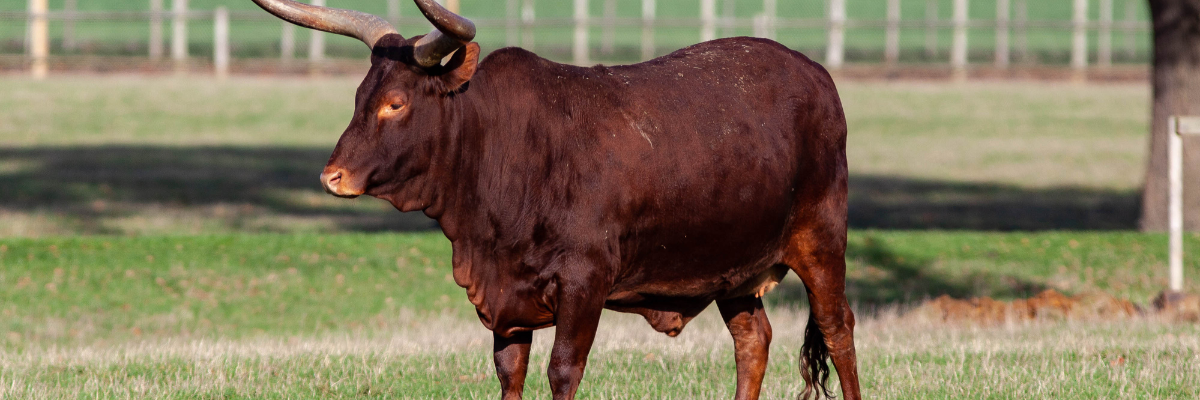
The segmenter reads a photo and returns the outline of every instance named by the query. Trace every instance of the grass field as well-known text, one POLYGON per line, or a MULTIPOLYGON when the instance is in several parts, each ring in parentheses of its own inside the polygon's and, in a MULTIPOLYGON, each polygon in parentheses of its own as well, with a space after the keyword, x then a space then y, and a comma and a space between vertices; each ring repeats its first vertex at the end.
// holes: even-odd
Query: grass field
MULTIPOLYGON (((437 233, 386 235, 228 235, 193 237, 0 239, 0 330, 5 334, 0 351, 0 396, 19 398, 108 398, 141 397, 192 398, 491 398, 497 391, 489 360, 490 336, 474 319, 464 295, 449 276, 449 245, 437 233)), ((860 310, 859 351, 865 391, 880 398, 1009 398, 1020 395, 1060 398, 1191 398, 1200 393, 1200 326, 1168 324, 1148 317, 1114 323, 1086 324, 1052 322, 992 328, 957 326, 898 316, 906 303, 937 294, 1023 296, 1048 287, 1072 293, 1101 289, 1142 302, 1164 285, 1161 237, 1121 233, 1018 233, 1010 234, 865 231, 851 235, 849 294, 860 310)), ((715 312, 710 310, 675 340, 656 333, 636 316, 608 315, 594 353, 580 398, 728 398, 733 392, 731 344, 715 312)), ((792 278, 769 296, 776 336, 766 398, 786 398, 798 392, 796 365, 804 318, 802 287, 792 278)), ((530 379, 532 398, 545 398, 549 331, 538 333, 530 379)), ((1188 264, 1200 266, 1200 255, 1191 255, 1188 264)), ((1191 236, 1189 246, 1200 245, 1200 236, 1191 236)))
MULTIPOLYGON (((377 200, 340 200, 321 193, 316 178, 351 111, 355 79, 235 79, 228 82, 122 76, 113 77, 60 77, 43 83, 0 76, 0 293, 0 398, 493 398, 498 390, 490 364, 490 339, 450 276, 449 245, 423 216, 398 213, 377 200)), ((861 315, 857 338, 864 390, 878 398, 1196 398, 1200 392, 1200 327, 1145 318, 1099 323, 1051 321, 990 327, 948 325, 903 314, 915 302, 945 294, 1013 299, 1052 289, 1075 295, 1098 289, 1144 305, 1165 285, 1165 236, 1135 233, 1150 93, 1142 85, 1061 86, 1016 82, 964 84, 841 82, 850 129, 851 201, 848 294, 861 315)), ((729 398, 733 391, 732 341, 711 309, 674 340, 654 332, 635 316, 606 314, 580 398, 729 398)), ((806 312, 802 285, 792 277, 767 297, 776 335, 765 398, 793 398, 801 384, 796 366, 806 312)), ((537 333, 528 397, 548 398, 545 370, 551 331, 537 333)), ((1187 258, 1187 277, 1200 276, 1200 251, 1187 258)), ((1200 247, 1200 235, 1186 237, 1189 249, 1200 247)))
MULTIPOLYGON (((12 398, 132 398, 327 399, 331 398, 472 399, 498 398, 499 389, 490 365, 490 335, 474 324, 455 319, 415 319, 399 329, 312 337, 265 337, 243 340, 146 340, 133 343, 72 348, 32 348, 20 354, 0 353, 0 375, 7 383, 0 392, 12 398)), ((1187 399, 1200 395, 1200 344, 1196 328, 1141 319, 1114 324, 1084 325, 1056 324, 987 329, 932 325, 889 317, 865 318, 859 325, 857 345, 864 393, 880 399, 1023 398, 1093 399, 1098 398, 1187 399)), ((731 399, 734 377, 730 340, 717 318, 710 313, 704 315, 678 338, 670 339, 649 330, 642 321, 614 314, 605 318, 578 399, 731 399)), ((792 399, 800 390, 795 362, 802 333, 802 312, 774 310, 775 342, 764 388, 764 399, 792 399)), ((525 398, 549 398, 545 372, 550 332, 536 334, 525 398)))
MULTIPOLYGON (((9 222, 0 227, 0 236, 34 236, 79 233, 211 233, 241 231, 320 232, 429 228, 425 218, 398 214, 383 202, 366 199, 345 201, 321 193, 316 177, 349 119, 356 80, 236 79, 228 82, 132 77, 62 77, 38 83, 18 78, 0 78, 0 184, 11 189, 0 192, 0 214, 9 222)), ((976 83, 962 86, 921 83, 846 83, 840 85, 850 126, 849 153, 852 178, 851 223, 855 228, 952 229, 1134 229, 1138 215, 1138 195, 1145 157, 1149 92, 1145 87, 1129 85, 1083 87, 1037 83, 976 83)))
MULTIPOLYGON (((85 237, 42 239, 5 239, 0 242, 0 298, 6 322, 1 328, 34 342, 67 343, 129 338, 136 332, 174 336, 218 336, 240 338, 262 332, 316 333, 352 330, 388 321, 397 310, 473 317, 473 312, 450 275, 448 243, 438 232, 403 234, 146 236, 142 237, 85 237)), ((1128 233, 965 233, 901 231, 853 231, 848 252, 848 294, 854 303, 869 311, 917 302, 944 294, 958 296, 1027 297, 1049 288, 1076 294, 1099 289, 1144 304, 1165 285, 1165 237, 1128 233)), ((803 305, 804 293, 797 281, 789 281, 769 299, 773 305, 795 308, 803 305)), ((1188 254, 1189 274, 1200 273, 1200 254, 1188 254)), ((1188 245, 1200 244, 1200 237, 1192 236, 1188 245)))
MULTIPOLYGON (((87 21, 76 24, 79 40, 89 44, 84 51, 112 54, 144 54, 149 30, 148 24, 128 21, 87 21)), ((235 54, 250 57, 274 56, 278 54, 279 24, 249 20, 234 21, 230 27, 235 54)), ((1035 28, 1030 30, 1027 39, 1032 56, 1041 62, 1065 64, 1069 58, 1071 31, 1063 29, 1035 28)), ((851 28, 846 35, 850 61, 878 62, 882 57, 884 34, 880 28, 851 28)), ((560 60, 569 60, 572 31, 571 27, 543 27, 535 31, 535 47, 545 55, 560 60)), ((820 59, 826 38, 824 29, 788 29, 779 30, 778 39, 789 46, 808 52, 820 59)), ((640 53, 640 29, 621 28, 614 31, 616 54, 595 54, 594 59, 632 62, 640 53)), ((1036 21, 1070 21, 1072 14, 1071 3, 1064 1, 1028 1, 1028 17, 1036 21)), ((697 42, 699 38, 698 28, 661 27, 656 32, 659 52, 664 53, 697 42)), ((826 5, 820 1, 779 1, 778 16, 782 18, 824 18, 826 5)), ((847 12, 850 19, 883 20, 886 15, 886 2, 875 0, 847 0, 847 12)), ((698 18, 699 0, 658 0, 658 18, 698 18)), ((504 1, 463 0, 463 14, 477 19, 504 18, 506 11, 504 1)), ((923 29, 904 29, 901 36, 904 60, 913 62, 934 61, 924 58, 925 33, 923 29)), ((84 11, 149 10, 149 1, 97 0, 78 0, 79 9, 84 11)), ((211 21, 199 20, 192 24, 189 39, 194 54, 204 58, 211 54, 211 21)), ((988 61, 995 42, 993 29, 978 28, 971 31, 972 58, 988 61)), ((570 19, 573 15, 573 3, 566 1, 543 1, 536 4, 537 19, 570 19)), ((219 5, 233 10, 258 10, 249 0, 192 0, 188 7, 197 10, 212 10, 219 5)), ((332 38, 329 50, 333 56, 365 58, 367 52, 351 39, 332 38)), ((482 25, 478 37, 486 51, 504 46, 507 37, 503 27, 482 25)), ((18 53, 24 25, 18 22, 0 26, 0 41, 8 40, 3 52, 18 53)), ((330 0, 328 5, 386 15, 386 3, 382 1, 330 0)), ((1149 50, 1149 32, 1139 32, 1133 35, 1135 53, 1131 59, 1122 51, 1117 52, 1118 61, 1144 62, 1149 50)), ((969 15, 972 19, 995 20, 996 11, 995 0, 970 1, 969 15)), ((926 20, 926 1, 907 0, 902 2, 901 19, 908 21, 926 20)), ((736 1, 733 5, 734 16, 746 18, 763 12, 761 1, 736 1)), ((1113 0, 1117 20, 1125 20, 1126 2, 1138 2, 1133 19, 1146 21, 1147 9, 1139 0, 1113 0)), ((616 0, 619 17, 641 17, 641 0, 616 0)), ((941 62, 946 62, 951 36, 950 29, 941 29, 938 35, 941 62)), ((953 0, 937 0, 938 19, 951 19, 953 0)), ((23 11, 25 1, 12 0, 0 3, 0 11, 23 11)), ((429 26, 423 23, 416 26, 400 26, 405 36, 425 33, 429 26)), ((401 1, 401 16, 416 16, 420 13, 410 1, 401 1)), ((592 16, 603 16, 604 1, 594 0, 589 3, 592 16)), ((718 32, 722 36, 751 35, 750 27, 718 32)), ((602 31, 596 27, 591 35, 592 47, 598 49, 602 31)), ((1089 11, 1091 20, 1098 20, 1099 6, 1093 1, 1089 11)), ((61 38, 61 24, 52 23, 52 37, 61 38)), ((50 9, 62 9, 62 0, 50 1, 50 9)), ((1094 53, 1097 41, 1094 32, 1089 39, 1094 53)), ((722 14, 726 8, 724 2, 718 2, 717 11, 722 14)), ((308 35, 298 35, 303 50, 308 35)), ((1119 33, 1116 45, 1124 47, 1123 37, 1119 33)))

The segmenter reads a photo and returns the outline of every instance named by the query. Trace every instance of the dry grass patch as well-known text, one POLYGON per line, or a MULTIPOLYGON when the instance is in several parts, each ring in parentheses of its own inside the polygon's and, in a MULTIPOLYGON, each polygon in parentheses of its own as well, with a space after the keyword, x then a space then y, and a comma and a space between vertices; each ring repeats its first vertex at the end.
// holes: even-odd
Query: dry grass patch
MULTIPOLYGON (((490 335, 475 321, 453 317, 423 318, 403 313, 382 329, 299 337, 263 336, 238 340, 157 338, 153 340, 79 346, 32 346, 0 352, 0 396, 18 398, 114 398, 137 397, 174 398, 214 397, 235 398, 492 398, 499 392, 490 363, 490 335)), ((1200 394, 1200 330, 1194 325, 1176 325, 1140 317, 1117 324, 1015 323, 989 328, 944 324, 887 312, 860 320, 856 337, 864 390, 874 398, 1194 398, 1200 394)), ((716 399, 732 397, 734 377, 731 342, 715 311, 709 310, 676 339, 653 332, 639 317, 612 313, 605 316, 579 397, 597 399, 716 399)), ((806 312, 777 308, 771 312, 776 335, 764 398, 792 398, 800 387, 796 363, 806 312)), ((545 371, 552 330, 536 333, 527 397, 548 397, 545 371)))

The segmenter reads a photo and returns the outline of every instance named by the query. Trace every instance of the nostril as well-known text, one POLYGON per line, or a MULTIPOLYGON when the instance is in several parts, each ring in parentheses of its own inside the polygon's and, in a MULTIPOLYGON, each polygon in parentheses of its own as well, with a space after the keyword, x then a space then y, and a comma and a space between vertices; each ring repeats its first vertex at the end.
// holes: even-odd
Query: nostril
MULTIPOLYGON (((352 188, 346 188, 341 185, 342 180, 345 175, 342 170, 335 170, 333 171, 322 173, 322 183, 326 192, 339 197, 350 198, 356 197, 361 194, 361 190, 356 190, 352 188)), ((351 185, 354 183, 350 182, 346 185, 351 185)))

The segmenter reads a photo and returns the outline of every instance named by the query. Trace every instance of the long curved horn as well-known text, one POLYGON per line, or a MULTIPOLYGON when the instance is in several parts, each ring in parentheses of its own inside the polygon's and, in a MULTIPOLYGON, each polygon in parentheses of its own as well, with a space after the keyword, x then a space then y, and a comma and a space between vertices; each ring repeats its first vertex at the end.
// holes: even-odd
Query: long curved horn
POLYGON ((435 29, 420 39, 414 46, 414 59, 420 66, 431 67, 440 64, 442 59, 473 40, 476 32, 474 24, 469 20, 446 9, 433 0, 414 0, 417 6, 430 22, 434 25, 435 29))
POLYGON ((303 27, 356 38, 364 42, 369 47, 373 49, 376 42, 385 35, 398 32, 392 25, 380 17, 356 11, 314 6, 289 0, 251 0, 268 12, 284 20, 303 27))

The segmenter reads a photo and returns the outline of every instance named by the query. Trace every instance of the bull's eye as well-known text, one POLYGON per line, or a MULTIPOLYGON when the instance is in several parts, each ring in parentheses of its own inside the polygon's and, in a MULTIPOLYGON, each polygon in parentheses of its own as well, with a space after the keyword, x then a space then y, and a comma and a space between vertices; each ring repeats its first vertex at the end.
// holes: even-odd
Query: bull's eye
POLYGON ((400 115, 400 112, 405 109, 405 105, 399 101, 395 103, 391 103, 379 109, 378 114, 379 118, 391 118, 400 115))

